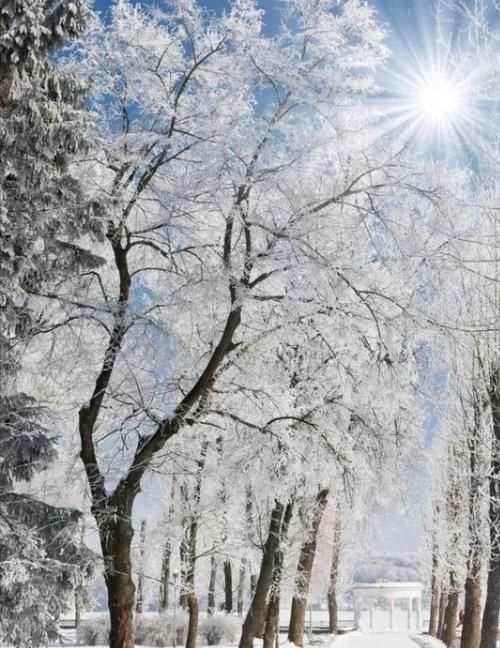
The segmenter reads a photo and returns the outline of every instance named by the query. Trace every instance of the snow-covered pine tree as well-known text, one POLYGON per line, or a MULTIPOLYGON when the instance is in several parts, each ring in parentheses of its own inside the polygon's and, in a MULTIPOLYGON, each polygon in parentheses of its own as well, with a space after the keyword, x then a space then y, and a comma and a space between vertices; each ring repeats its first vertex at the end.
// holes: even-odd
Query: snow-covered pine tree
POLYGON ((41 413, 32 397, 17 390, 16 379, 20 349, 34 326, 29 296, 39 293, 44 285, 72 269, 95 264, 99 260, 72 242, 92 228, 91 210, 86 205, 78 182, 71 172, 71 162, 86 145, 87 115, 82 105, 83 88, 81 83, 62 71, 55 62, 55 52, 69 38, 76 37, 83 28, 89 10, 84 0, 0 0, 0 428, 0 639, 18 646, 39 644, 56 631, 55 620, 67 602, 67 597, 87 570, 89 555, 75 537, 78 512, 49 505, 15 492, 15 483, 30 480, 36 472, 44 469, 56 457, 55 439, 42 422, 41 413))
POLYGON ((73 509, 52 506, 27 495, 17 493, 12 487, 17 479, 29 479, 54 453, 53 442, 35 422, 28 432, 24 418, 11 415, 9 420, 0 419, 0 441, 2 449, 12 447, 0 460, 0 641, 21 647, 46 645, 48 639, 55 639, 58 634, 57 620, 67 607, 72 593, 92 573, 93 555, 79 540, 77 529, 80 513, 73 509), (15 424, 19 422, 20 434, 15 424))
POLYGON ((2 294, 2 316, 18 318, 18 314, 12 312, 14 306, 24 302, 25 292, 37 292, 40 281, 80 264, 92 264, 97 260, 72 242, 97 223, 83 197, 79 184, 71 170, 71 163, 87 143, 89 117, 82 104, 84 88, 81 82, 66 73, 55 63, 55 51, 65 43, 65 39, 77 36, 83 28, 88 9, 84 0, 0 0, 0 236, 2 240, 0 255, 0 286, 2 294))

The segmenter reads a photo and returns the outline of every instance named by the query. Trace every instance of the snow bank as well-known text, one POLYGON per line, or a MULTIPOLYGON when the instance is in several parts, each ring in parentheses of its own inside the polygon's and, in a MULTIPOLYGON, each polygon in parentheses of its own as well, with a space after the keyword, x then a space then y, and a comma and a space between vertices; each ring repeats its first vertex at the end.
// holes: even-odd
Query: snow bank
POLYGON ((422 648, 446 648, 445 644, 436 638, 429 635, 419 635, 411 638, 422 648))
MULTIPOLYGON (((312 641, 308 640, 307 635, 304 636, 305 645, 309 648, 342 648, 348 645, 347 641, 348 637, 357 636, 361 636, 362 633, 357 631, 353 631, 348 633, 340 635, 334 635, 330 634, 321 636, 322 637, 315 636, 312 641)), ((287 640, 280 641, 279 648, 299 648, 295 645, 287 640)))

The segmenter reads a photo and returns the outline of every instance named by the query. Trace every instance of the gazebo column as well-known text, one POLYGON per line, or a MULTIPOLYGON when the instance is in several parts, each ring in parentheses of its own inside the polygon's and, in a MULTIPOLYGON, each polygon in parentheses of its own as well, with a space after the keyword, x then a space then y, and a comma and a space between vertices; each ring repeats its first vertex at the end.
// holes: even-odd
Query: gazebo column
POLYGON ((373 601, 370 597, 369 602, 369 624, 370 630, 373 630, 373 601))
POLYGON ((394 599, 391 595, 389 598, 390 605, 389 610, 389 626, 390 630, 394 630, 394 599))
POLYGON ((407 600, 407 627, 409 631, 411 628, 412 607, 412 600, 413 600, 410 596, 407 600))
POLYGON ((359 601, 357 597, 355 597, 354 600, 354 619, 355 629, 358 629, 359 627, 360 620, 359 601))
POLYGON ((416 621, 417 631, 420 632, 421 630, 421 598, 420 596, 415 599, 416 603, 416 621))

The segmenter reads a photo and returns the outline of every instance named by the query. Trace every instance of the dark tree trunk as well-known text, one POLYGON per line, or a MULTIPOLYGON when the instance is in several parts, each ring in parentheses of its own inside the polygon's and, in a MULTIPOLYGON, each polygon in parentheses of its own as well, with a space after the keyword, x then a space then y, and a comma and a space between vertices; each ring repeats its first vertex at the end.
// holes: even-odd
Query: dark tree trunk
POLYGON ((198 629, 198 620, 199 616, 198 603, 194 594, 188 596, 188 618, 189 616, 187 635, 186 639, 185 648, 196 648, 196 641, 198 629))
POLYGON ((440 593, 440 588, 436 582, 432 587, 431 595, 430 612, 430 616, 428 632, 430 636, 438 637, 439 629, 439 615, 440 593))
POLYGON ((75 629, 76 627, 77 629, 81 622, 81 595, 78 589, 75 592, 75 629))
POLYGON ((105 567, 105 580, 107 591, 111 627, 110 632, 110 648, 134 648, 134 625, 133 616, 135 593, 135 586, 132 579, 131 550, 133 535, 133 528, 131 518, 131 502, 126 499, 112 498, 108 508, 112 510, 116 504, 116 515, 106 517, 102 519, 96 516, 98 524, 105 567))
POLYGON ((111 628, 110 633, 110 648, 134 648, 134 631, 133 612, 135 588, 131 576, 126 574, 124 576, 115 574, 114 576, 105 578, 108 592, 108 602, 111 628))
POLYGON ((450 575, 450 584, 451 590, 448 594, 448 599, 444 616, 444 621, 442 641, 449 648, 455 648, 457 621, 458 612, 459 592, 456 586, 456 581, 455 576, 452 572, 450 575))
MULTIPOLYGON (((76 588, 74 597, 75 601, 75 626, 76 628, 80 625, 81 621, 82 610, 83 610, 86 598, 86 592, 84 587, 81 585, 76 588)), ((85 540, 85 519, 83 515, 82 515, 80 523, 80 541, 83 547, 85 540)), ((82 511, 85 510, 85 506, 86 494, 84 494, 82 507, 82 511)))
POLYGON ((211 557, 210 568, 210 573, 208 590, 207 603, 207 613, 210 617, 215 613, 216 609, 215 592, 216 582, 217 566, 217 562, 216 558, 213 553, 211 557))
MULTIPOLYGON (((231 613, 233 609, 233 593, 232 570, 232 565, 230 559, 226 556, 223 565, 224 587, 224 606, 223 608, 226 613, 231 613)), ((223 530, 222 545, 227 545, 227 529, 229 524, 227 519, 228 495, 225 479, 222 479, 221 484, 220 497, 223 515, 223 530)), ((223 441, 222 436, 219 436, 216 441, 216 445, 219 456, 219 465, 221 465, 223 460, 223 441)))
POLYGON ((448 595, 445 591, 441 590, 439 605, 439 611, 438 634, 438 638, 442 641, 444 633, 445 617, 445 613, 447 608, 448 595))
POLYGON ((277 635, 278 635, 279 627, 280 598, 279 594, 275 596, 271 596, 267 607, 263 640, 263 648, 274 648, 277 635))
POLYGON ((439 616, 441 591, 438 574, 439 564, 438 549, 435 543, 433 548, 432 565, 431 588, 430 618, 428 631, 430 636, 438 637, 439 631, 439 616))
POLYGON ((337 506, 335 521, 334 537, 330 573, 330 580, 328 592, 329 631, 332 634, 337 634, 338 630, 338 617, 337 594, 337 588, 339 565, 341 542, 341 514, 340 505, 337 506))
POLYGON ((498 631, 498 611, 500 607, 500 556, 495 557, 490 557, 490 569, 487 582, 487 595, 483 615, 480 648, 496 648, 498 631))
POLYGON ((280 542, 275 557, 271 589, 267 609, 263 641, 263 648, 274 648, 274 644, 278 642, 279 624, 280 600, 281 583, 283 570, 284 556, 284 546, 287 540, 289 527, 293 512, 293 502, 289 501, 284 514, 280 532, 280 542))
POLYGON ((146 521, 144 518, 141 522, 140 535, 139 560, 139 568, 137 584, 136 609, 136 614, 142 614, 144 603, 144 566, 145 554, 146 532, 146 521))
POLYGON ((279 546, 281 526, 284 508, 283 504, 276 500, 271 515, 271 520, 267 538, 264 547, 259 575, 256 581, 255 588, 250 607, 245 618, 242 628, 242 632, 239 644, 239 648, 252 648, 254 638, 261 630, 264 623, 266 610, 266 601, 272 582, 274 564, 276 552, 279 546))
POLYGON ((468 440, 469 462, 470 467, 468 520, 470 540, 465 591, 464 616, 461 637, 461 648, 479 648, 481 637, 481 576, 482 566, 480 549, 481 539, 481 534, 477 520, 480 514, 480 497, 482 486, 479 457, 483 416, 487 404, 476 389, 474 389, 474 425, 468 440))
POLYGON ((438 530, 439 528, 440 506, 438 502, 433 509, 433 519, 434 527, 433 534, 432 557, 431 592, 429 628, 428 629, 429 635, 438 638, 440 635, 440 613, 441 587, 441 583, 439 571, 440 567, 439 554, 438 530))
POLYGON ((232 568, 231 561, 227 558, 224 562, 224 590, 225 596, 224 611, 227 613, 231 613, 233 609, 233 597, 232 574, 232 568))
POLYGON ((159 611, 162 612, 169 608, 169 596, 170 574, 171 546, 168 538, 165 544, 162 562, 160 582, 159 605, 159 611))
POLYGON ((496 648, 499 624, 500 604, 500 477, 500 367, 491 376, 489 388, 489 397, 491 405, 493 424, 493 436, 491 454, 491 463, 489 489, 490 493, 489 516, 490 538, 490 550, 489 567, 487 583, 487 593, 483 615, 480 648, 496 648))
POLYGON ((461 640, 461 648, 479 648, 481 637, 481 571, 480 562, 469 574, 466 580, 465 587, 464 621, 463 622, 461 640))
POLYGON ((243 612, 244 592, 245 581, 247 561, 245 557, 242 557, 240 565, 238 582, 237 593, 237 613, 241 616, 243 612))
POLYGON ((298 563, 295 584, 295 591, 292 602, 288 634, 288 638, 290 642, 298 646, 303 646, 303 640, 307 602, 310 581, 316 550, 318 533, 323 514, 327 504, 328 496, 328 490, 324 489, 318 493, 316 500, 316 506, 309 540, 302 545, 298 563))

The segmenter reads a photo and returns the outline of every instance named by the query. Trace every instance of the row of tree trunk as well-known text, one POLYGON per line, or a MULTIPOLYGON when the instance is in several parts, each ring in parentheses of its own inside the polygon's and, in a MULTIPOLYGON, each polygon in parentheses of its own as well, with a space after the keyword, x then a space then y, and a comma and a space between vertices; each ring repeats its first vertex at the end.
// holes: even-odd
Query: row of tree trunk
MULTIPOLYGON (((243 623, 239 648, 252 648, 255 637, 263 638, 264 648, 273 648, 277 645, 279 630, 280 596, 283 567, 289 527, 293 515, 295 503, 293 499, 285 503, 276 500, 273 507, 267 537, 262 549, 262 558, 258 575, 250 579, 251 602, 243 623)), ((184 533, 181 545, 181 582, 180 603, 188 611, 189 621, 186 648, 195 648, 198 620, 198 605, 194 590, 197 522, 196 508, 198 503, 206 448, 204 448, 199 463, 193 492, 189 493, 186 486, 182 485, 180 490, 185 502, 190 501, 190 512, 184 516, 184 533)), ((289 641, 301 647, 304 641, 306 609, 312 571, 317 547, 320 525, 328 502, 328 490, 322 489, 317 494, 306 539, 300 548, 289 626, 289 641)), ((337 508, 334 531, 334 541, 328 597, 330 616, 330 632, 337 633, 337 608, 336 593, 340 552, 340 509, 337 508)), ((168 606, 168 585, 170 574, 171 546, 167 544, 164 551, 162 575, 160 586, 160 605, 163 610, 168 606)), ((225 596, 224 608, 228 612, 233 611, 233 592, 231 563, 227 558, 223 563, 224 570, 225 596)), ((208 593, 208 613, 213 614, 215 610, 215 586, 217 570, 217 560, 214 553, 211 557, 208 593)), ((237 610, 242 613, 244 585, 248 571, 248 560, 241 560, 237 590, 237 610)), ((247 522, 251 523, 251 492, 247 496, 247 522)))
MULTIPOLYGON (((464 586, 464 609, 460 648, 496 648, 499 626, 500 602, 500 368, 491 373, 486 397, 482 399, 478 393, 474 393, 474 425, 468 437, 468 452, 470 476, 468 510, 470 544, 467 565, 467 574, 464 586), (491 448, 491 462, 489 474, 489 512, 490 546, 488 564, 483 566, 480 531, 477 521, 482 485, 482 481, 478 474, 478 458, 480 454, 481 434, 481 419, 488 406, 491 410, 493 433, 491 448), (482 581, 483 567, 487 568, 486 599, 482 610, 482 581)), ((438 571, 437 550, 433 547, 433 565, 431 611, 429 626, 429 634, 439 638, 450 648, 456 646, 457 624, 457 616, 460 593, 460 588, 454 570, 449 573, 447 583, 440 583, 436 575, 438 571)))
MULTIPOLYGON (((286 502, 274 501, 267 538, 262 548, 262 558, 258 574, 253 574, 248 559, 244 557, 240 562, 236 593, 236 611, 242 615, 246 580, 249 574, 251 602, 242 626, 240 648, 252 648, 254 637, 263 638, 264 648, 273 648, 277 643, 279 631, 280 593, 288 531, 293 514, 295 502, 293 498, 286 502)), ((173 478, 167 523, 172 521, 175 512, 174 504, 177 500, 182 510, 182 525, 183 531, 180 547, 180 604, 188 613, 188 629, 185 648, 196 648, 199 609, 195 589, 196 554, 200 498, 209 442, 204 441, 201 447, 193 482, 189 483, 186 479, 179 484, 173 478)), ((322 489, 317 493, 311 514, 311 519, 306 538, 300 549, 290 616, 288 639, 297 646, 303 646, 307 601, 321 522, 328 502, 328 489, 322 489)), ((340 552, 340 537, 341 531, 340 508, 337 507, 335 522, 328 602, 330 615, 330 632, 337 633, 337 583, 340 552)), ((171 570, 172 546, 168 538, 163 551, 158 608, 162 611, 169 607, 169 593, 172 575, 171 570)), ((224 583, 224 611, 229 613, 234 611, 233 565, 229 556, 225 555, 222 560, 224 583)), ((139 555, 140 561, 137 581, 136 612, 141 613, 143 609, 144 571, 146 521, 141 522, 139 555)), ((216 582, 219 563, 214 550, 210 559, 207 613, 212 616, 216 609, 216 582)), ((253 531, 252 490, 247 486, 246 495, 246 520, 248 540, 253 543, 253 531)), ((224 516, 227 505, 226 488, 222 482, 220 496, 224 516)), ((222 546, 228 540, 223 529, 222 546)), ((221 450, 221 441, 217 440, 217 447, 221 450)))
MULTIPOLYGON (((290 523, 294 509, 294 500, 289 501, 285 504, 277 500, 273 507, 270 526, 263 550, 263 556, 254 594, 243 625, 239 648, 253 648, 253 640, 257 637, 263 637, 265 648, 272 648, 277 644, 279 627, 280 594, 283 569, 284 553, 290 523)), ((288 638, 290 642, 298 646, 304 646, 305 617, 309 589, 321 522, 328 500, 328 490, 324 489, 319 492, 316 498, 311 525, 307 538, 301 547, 297 567, 294 593, 289 624, 288 638)), ((334 556, 332 560, 334 579, 334 584, 331 588, 331 597, 335 597, 335 586, 338 569, 338 550, 334 550, 334 556)), ((340 542, 340 522, 334 538, 340 542)), ((336 619, 332 624, 336 626, 336 619)), ((333 606, 336 609, 336 600, 333 606)))

